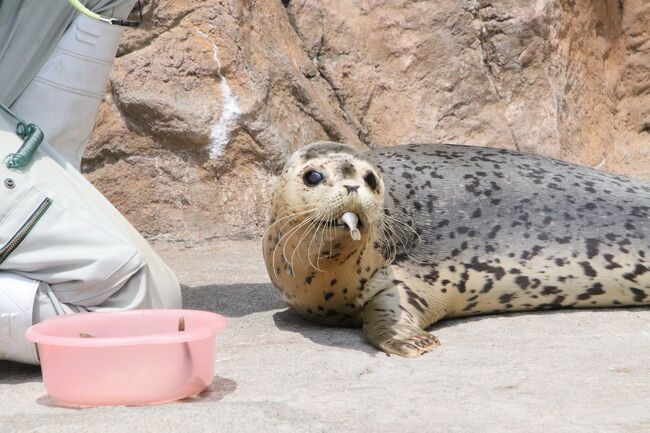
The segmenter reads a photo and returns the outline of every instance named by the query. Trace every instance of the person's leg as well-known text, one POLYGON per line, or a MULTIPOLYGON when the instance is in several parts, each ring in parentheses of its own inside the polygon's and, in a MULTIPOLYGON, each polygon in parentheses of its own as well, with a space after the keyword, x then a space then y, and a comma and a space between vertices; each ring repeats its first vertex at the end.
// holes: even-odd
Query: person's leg
MULTIPOLYGON (((39 321, 53 315, 79 310, 96 311, 111 309, 156 308, 176 308, 181 306, 180 287, 174 275, 147 243, 128 222, 81 174, 44 142, 27 169, 21 171, 11 170, 0 163, 0 273, 19 275, 39 282, 38 292, 32 295, 21 292, 22 305, 29 299, 35 300, 28 321, 39 321)), ((0 161, 8 154, 16 151, 23 141, 14 134, 15 122, 6 116, 0 116, 0 161)), ((25 362, 29 355, 8 355, 0 349, 0 355, 25 362)), ((11 284, 0 288, 9 294, 11 284)), ((21 339, 15 347, 25 345, 21 339)))
POLYGON ((0 360, 5 359, 26 363, 37 363, 38 359, 35 347, 24 338, 25 331, 32 323, 33 307, 39 285, 38 281, 29 279, 13 273, 0 272, 0 360))
MULTIPOLYGON (((48 143, 65 159, 78 169, 89 137, 92 131, 100 104, 104 97, 106 85, 113 64, 123 27, 108 24, 94 20, 79 14, 66 30, 56 47, 34 78, 11 105, 12 111, 42 128, 46 135, 48 143)), ((107 10, 101 9, 102 13, 115 18, 126 18, 137 0, 126 0, 107 10)))

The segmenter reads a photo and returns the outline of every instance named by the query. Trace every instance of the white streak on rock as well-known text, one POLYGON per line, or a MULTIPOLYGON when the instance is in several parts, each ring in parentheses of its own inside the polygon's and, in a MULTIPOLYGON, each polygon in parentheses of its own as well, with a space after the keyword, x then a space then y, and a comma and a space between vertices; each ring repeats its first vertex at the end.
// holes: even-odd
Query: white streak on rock
POLYGON ((221 79, 220 84, 222 99, 221 115, 215 124, 211 127, 209 154, 210 159, 217 159, 222 155, 229 141, 231 131, 236 127, 238 119, 242 112, 237 102, 237 98, 233 93, 228 81, 221 73, 221 67, 218 56, 218 46, 204 33, 198 29, 195 30, 205 39, 210 42, 213 48, 213 58, 216 64, 217 69, 217 73, 221 79))

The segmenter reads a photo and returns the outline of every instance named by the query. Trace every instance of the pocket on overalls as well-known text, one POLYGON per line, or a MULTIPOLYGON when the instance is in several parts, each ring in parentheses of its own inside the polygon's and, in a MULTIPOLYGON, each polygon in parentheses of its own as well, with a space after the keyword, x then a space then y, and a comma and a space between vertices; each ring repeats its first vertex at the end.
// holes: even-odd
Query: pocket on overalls
POLYGON ((51 206, 52 200, 34 188, 34 184, 26 177, 17 173, 7 172, 0 170, 0 217, 0 270, 3 264, 28 236, 51 206))
MULTIPOLYGON (((67 199, 64 191, 51 191, 34 186, 28 176, 18 174, 10 183, 10 187, 0 193, 0 247, 4 253, 0 258, 0 269, 21 274, 30 278, 48 283, 60 302, 88 307, 99 305, 120 289, 126 281, 145 265, 145 259, 136 248, 121 238, 101 218, 93 218, 91 210, 84 210, 84 203, 74 203, 67 199)), ((0 168, 0 176, 4 174, 0 168)))

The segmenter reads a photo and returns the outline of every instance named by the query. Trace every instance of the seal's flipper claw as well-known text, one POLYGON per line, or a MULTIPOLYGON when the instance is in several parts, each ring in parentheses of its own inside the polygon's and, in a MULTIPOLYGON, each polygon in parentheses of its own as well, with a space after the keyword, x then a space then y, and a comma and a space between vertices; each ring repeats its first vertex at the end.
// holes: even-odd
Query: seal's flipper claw
POLYGON ((414 328, 412 333, 400 334, 395 335, 380 344, 380 348, 386 352, 406 357, 416 357, 432 350, 441 344, 435 336, 425 331, 415 328, 414 328))
MULTIPOLYGON (((387 353, 407 357, 417 357, 436 348, 440 343, 438 338, 423 330, 446 315, 447 305, 438 301, 433 307, 434 298, 426 292, 415 287, 406 286, 401 280, 396 285, 383 290, 367 301, 363 308, 363 333, 367 340, 374 346, 387 353), (427 304, 432 306, 427 312, 422 306, 427 304)), ((395 275, 394 271, 389 272, 385 270, 387 275, 395 275)))

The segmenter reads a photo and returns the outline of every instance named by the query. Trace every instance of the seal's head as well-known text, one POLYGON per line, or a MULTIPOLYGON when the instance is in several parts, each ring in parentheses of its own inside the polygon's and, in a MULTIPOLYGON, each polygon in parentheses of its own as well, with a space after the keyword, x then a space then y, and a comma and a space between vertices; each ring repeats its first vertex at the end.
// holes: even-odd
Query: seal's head
POLYGON ((369 228, 378 221, 382 207, 384 186, 379 172, 372 162, 352 148, 342 144, 330 142, 320 142, 311 144, 300 149, 292 155, 286 164, 276 188, 272 206, 277 218, 301 212, 305 212, 296 222, 310 220, 316 224, 326 224, 328 231, 323 235, 328 241, 342 240, 346 237, 357 241, 369 234, 369 228))
POLYGON ((311 318, 323 322, 343 324, 358 311, 353 299, 360 293, 361 281, 368 278, 362 274, 373 272, 379 264, 372 247, 380 232, 384 199, 384 185, 379 170, 371 161, 351 147, 334 142, 318 142, 301 148, 289 158, 277 182, 272 196, 269 226, 265 232, 263 250, 269 276, 284 298, 294 309, 311 318))

